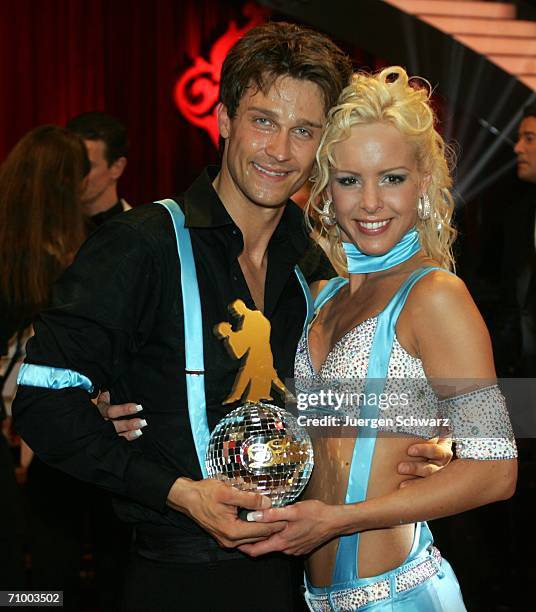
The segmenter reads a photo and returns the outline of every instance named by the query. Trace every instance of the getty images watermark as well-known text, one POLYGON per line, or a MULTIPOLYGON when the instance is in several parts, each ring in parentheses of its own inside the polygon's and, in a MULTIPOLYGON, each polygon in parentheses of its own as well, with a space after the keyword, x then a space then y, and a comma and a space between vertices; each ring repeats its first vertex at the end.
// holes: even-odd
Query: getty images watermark
POLYGON ((301 391, 296 393, 297 420, 299 425, 306 428, 317 427, 367 427, 373 429, 403 429, 419 427, 432 428, 448 428, 450 424, 450 419, 446 417, 415 415, 411 413, 411 405, 412 395, 410 391, 370 393, 351 391, 339 391, 329 388, 323 388, 312 391, 301 391), (376 409, 381 416, 372 417, 360 416, 364 407, 376 409))
POLYGON ((515 435, 519 438, 536 438, 536 379, 462 379, 388 378, 384 380, 345 379, 331 380, 321 379, 317 377, 305 379, 298 378, 286 380, 287 388, 291 390, 293 399, 287 403, 287 407, 296 417, 300 426, 305 427, 312 436, 356 437, 356 428, 365 429, 363 435, 374 435, 378 429, 400 436, 414 435, 429 438, 462 431, 464 437, 481 438, 501 437, 506 411, 509 413, 515 435))

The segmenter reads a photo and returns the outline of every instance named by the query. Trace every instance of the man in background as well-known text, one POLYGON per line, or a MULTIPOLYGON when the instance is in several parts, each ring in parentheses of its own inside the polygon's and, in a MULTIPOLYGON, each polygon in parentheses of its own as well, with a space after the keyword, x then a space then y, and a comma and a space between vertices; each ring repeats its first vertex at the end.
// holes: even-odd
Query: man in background
POLYGON ((519 179, 531 183, 536 184, 536 104, 531 104, 524 109, 523 118, 520 124, 518 132, 518 139, 514 148, 514 151, 517 157, 517 173, 519 179))
MULTIPOLYGON (((123 211, 130 210, 131 206, 118 195, 118 182, 127 166, 128 140, 126 128, 117 118, 102 112, 86 112, 69 119, 66 128, 82 137, 86 146, 90 165, 90 170, 81 200, 88 222, 88 234, 105 222, 123 211)), ((99 604, 103 612, 111 612, 119 608, 118 598, 122 585, 122 578, 131 534, 129 528, 115 516, 112 507, 110 494, 96 487, 88 486, 85 490, 88 515, 94 559, 99 604)), ((101 394, 99 401, 108 398, 101 394)))
POLYGON ((90 218, 93 225, 97 226, 119 213, 132 208, 126 201, 118 196, 118 182, 124 171, 127 164, 128 140, 125 126, 113 116, 100 112, 87 112, 77 115, 68 121, 67 128, 81 136, 86 145, 91 166, 86 185, 82 198, 85 213, 90 218))
POLYGON ((536 103, 525 107, 518 131, 518 135, 514 150, 517 160, 517 176, 522 182, 510 202, 505 202, 505 207, 501 215, 501 224, 503 228, 503 252, 501 278, 499 324, 495 326, 494 341, 495 353, 497 357, 497 369, 500 376, 536 377, 536 103))
MULTIPOLYGON (((495 508, 489 519, 489 525, 503 526, 496 531, 492 550, 483 553, 492 567, 500 564, 500 560, 512 555, 512 551, 531 550, 536 546, 533 530, 526 528, 532 521, 531 509, 536 491, 534 476, 536 468, 536 445, 533 437, 536 425, 533 408, 536 397, 534 384, 527 379, 536 379, 536 103, 524 107, 513 151, 516 157, 518 184, 511 196, 500 204, 498 217, 499 229, 495 235, 502 240, 502 262, 495 320, 491 328, 498 376, 506 379, 503 384, 517 390, 508 398, 515 430, 517 425, 519 457, 519 476, 516 494, 508 506, 495 508), (520 378, 525 380, 510 384, 508 378, 520 378)), ((513 566, 509 578, 497 577, 496 589, 505 593, 513 586, 521 603, 527 599, 533 575, 533 565, 522 558, 513 566)))

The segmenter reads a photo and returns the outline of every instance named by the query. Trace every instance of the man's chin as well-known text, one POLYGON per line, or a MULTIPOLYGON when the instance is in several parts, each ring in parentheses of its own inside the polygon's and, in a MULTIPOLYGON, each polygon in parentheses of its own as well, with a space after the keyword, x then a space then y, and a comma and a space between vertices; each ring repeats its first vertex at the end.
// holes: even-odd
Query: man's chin
POLYGON ((527 168, 518 168, 517 171, 517 175, 518 179, 523 181, 532 183, 536 183, 536 173, 532 172, 527 168))
POLYGON ((256 193, 258 194, 251 194, 249 197, 250 201, 255 205, 262 208, 269 209, 278 209, 285 206, 287 204, 289 196, 286 193, 281 196, 270 195, 268 194, 256 193))
POLYGON ((287 204, 288 200, 287 198, 285 201, 276 203, 263 201, 255 201, 254 203, 258 206, 265 209, 270 210, 270 209, 275 210, 277 210, 283 207, 287 204))
POLYGON ((262 208, 271 209, 278 209, 284 207, 293 196, 294 194, 298 193, 301 186, 298 185, 297 188, 282 190, 277 194, 263 193, 262 192, 252 193, 250 200, 256 205, 262 208))

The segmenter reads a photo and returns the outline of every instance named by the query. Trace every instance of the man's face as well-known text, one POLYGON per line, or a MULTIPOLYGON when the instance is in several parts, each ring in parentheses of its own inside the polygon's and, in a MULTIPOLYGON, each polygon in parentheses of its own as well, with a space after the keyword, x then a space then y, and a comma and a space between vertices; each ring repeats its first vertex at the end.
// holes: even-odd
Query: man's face
POLYGON ((220 135, 226 140, 222 165, 220 195, 223 199, 230 198, 236 203, 238 198, 248 205, 254 205, 269 208, 279 207, 304 184, 310 174, 319 143, 322 126, 325 120, 323 96, 319 87, 312 82, 284 76, 278 78, 267 93, 250 88, 243 95, 235 116, 231 119, 222 105, 219 110, 220 135))
POLYGON ((118 177, 116 163, 109 165, 105 157, 106 145, 104 141, 100 140, 84 140, 87 150, 90 163, 90 171, 86 179, 86 184, 82 196, 82 205, 90 205, 97 201, 107 190, 114 187, 118 177))
POLYGON ((515 145, 514 150, 517 156, 517 173, 519 179, 533 183, 536 183, 536 117, 525 117, 520 124, 518 132, 518 139, 515 145))

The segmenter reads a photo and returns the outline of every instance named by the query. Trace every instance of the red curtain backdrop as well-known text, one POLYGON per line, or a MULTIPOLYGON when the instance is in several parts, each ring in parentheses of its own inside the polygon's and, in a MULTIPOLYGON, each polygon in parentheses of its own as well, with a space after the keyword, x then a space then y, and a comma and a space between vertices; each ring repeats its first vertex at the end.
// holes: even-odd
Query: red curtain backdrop
POLYGON ((217 162, 219 156, 208 135, 185 120, 173 103, 173 89, 177 78, 200 55, 208 60, 212 44, 225 33, 232 18, 240 28, 248 21, 243 14, 244 2, 231 0, 0 0, 0 160, 4 157, 23 134, 35 126, 46 123, 64 124, 72 115, 91 110, 106 111, 120 118, 128 127, 131 146, 127 171, 121 183, 121 192, 133 205, 177 193, 186 187, 205 164, 217 162))
MULTIPOLYGON (((176 80, 201 57, 208 61, 213 46, 228 30, 232 20, 239 30, 250 24, 253 10, 258 21, 260 7, 251 0, 0 0, 0 160, 4 159, 11 148, 24 133, 40 124, 49 123, 64 125, 72 115, 93 110, 109 112, 123 121, 128 128, 131 145, 127 170, 120 184, 121 195, 134 205, 176 194, 186 188, 207 163, 217 163, 219 155, 208 134, 185 119, 174 104, 173 95, 176 80)), ((383 62, 357 49, 347 49, 357 65, 378 68, 383 62)))

